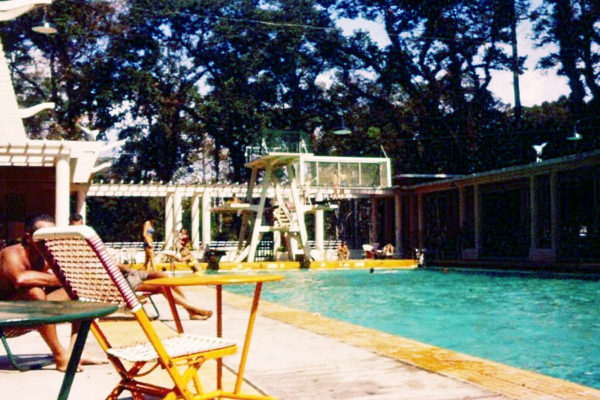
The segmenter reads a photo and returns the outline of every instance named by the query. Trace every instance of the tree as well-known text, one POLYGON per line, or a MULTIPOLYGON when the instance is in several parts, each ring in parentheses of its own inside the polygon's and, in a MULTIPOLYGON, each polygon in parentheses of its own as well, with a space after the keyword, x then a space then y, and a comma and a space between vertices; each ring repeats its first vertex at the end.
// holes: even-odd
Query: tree
POLYGON ((92 120, 96 101, 90 78, 93 74, 95 61, 103 56, 102 42, 105 41, 111 30, 113 9, 109 1, 91 0, 75 3, 65 0, 57 0, 45 11, 56 26, 57 33, 50 36, 32 32, 31 27, 40 23, 42 10, 29 13, 1 27, 6 50, 11 59, 10 68, 19 98, 25 106, 47 101, 55 102, 54 114, 55 118, 52 124, 48 124, 46 115, 26 120, 27 129, 33 137, 48 136, 69 139, 83 138, 83 133, 75 124, 81 118, 92 120))
POLYGON ((368 104, 371 111, 378 109, 377 114, 389 116, 386 121, 380 121, 380 126, 388 126, 398 137, 394 151, 404 149, 405 163, 422 172, 436 172, 465 173, 480 170, 498 158, 480 154, 481 138, 493 130, 497 133, 498 102, 494 100, 488 88, 492 70, 505 68, 514 62, 499 45, 510 42, 510 18, 499 12, 496 2, 480 1, 435 1, 421 2, 380 0, 370 1, 355 0, 336 3, 342 15, 353 18, 358 16, 383 22, 391 44, 380 50, 364 33, 356 33, 346 52, 350 59, 342 64, 340 78, 356 98, 368 104), (367 70, 375 74, 377 91, 357 77, 356 71, 367 70))
MULTIPOLYGON (((315 83, 317 77, 331 62, 339 35, 326 11, 318 8, 311 1, 299 3, 290 0, 271 2, 267 8, 251 0, 209 2, 179 1, 128 1, 119 18, 120 34, 108 46, 109 58, 98 67, 99 85, 107 100, 100 106, 99 123, 106 129, 127 118, 130 122, 120 135, 131 139, 121 162, 121 173, 141 178, 157 175, 160 180, 169 180, 177 170, 189 163, 208 135, 215 146, 214 159, 221 158, 221 149, 228 148, 234 173, 229 179, 240 180, 244 169, 244 148, 259 137, 265 128, 310 130, 315 127, 305 123, 321 113, 322 91, 315 83)), ((215 161, 215 178, 220 179, 219 162, 215 161)))
POLYGON ((600 7, 597 1, 587 0, 576 1, 568 0, 545 0, 532 18, 535 23, 534 27, 538 46, 553 44, 557 45, 557 50, 552 52, 540 61, 540 68, 553 68, 558 67, 558 73, 567 77, 571 92, 569 98, 572 115, 577 119, 583 117, 586 90, 589 90, 592 96, 591 104, 597 111, 600 103, 600 88, 598 84, 600 77, 600 56, 593 50, 600 42, 600 30, 598 23, 600 16, 600 7))
POLYGON ((530 3, 526 0, 508 0, 508 4, 503 4, 506 2, 497 2, 497 9, 499 13, 509 19, 510 29, 511 59, 510 68, 513 74, 514 106, 514 113, 515 127, 518 129, 520 125, 522 113, 522 107, 520 95, 520 85, 519 76, 522 70, 522 66, 524 59, 520 58, 518 54, 517 27, 520 16, 526 14, 530 3))

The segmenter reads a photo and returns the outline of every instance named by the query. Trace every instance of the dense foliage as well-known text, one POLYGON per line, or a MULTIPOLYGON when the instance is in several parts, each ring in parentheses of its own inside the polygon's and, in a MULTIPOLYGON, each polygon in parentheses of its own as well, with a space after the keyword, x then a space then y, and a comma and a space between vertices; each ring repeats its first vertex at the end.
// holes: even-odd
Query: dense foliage
POLYGON ((304 132, 317 154, 378 155, 382 146, 394 162, 394 172, 467 173, 531 162, 536 158, 531 145, 548 141, 545 157, 571 154, 575 147, 564 139, 576 128, 583 136, 578 151, 598 148, 596 132, 600 100, 599 29, 600 7, 592 0, 546 0, 535 10, 524 0, 432 0, 428 1, 386 0, 290 0, 268 1, 246 0, 151 0, 87 1, 57 0, 44 11, 59 29, 51 38, 30 31, 31 26, 42 19, 42 8, 1 26, 2 38, 19 98, 24 105, 53 100, 57 105, 52 116, 44 115, 28 120, 28 130, 36 137, 83 138, 79 123, 129 140, 109 175, 126 180, 165 180, 192 178, 202 181, 244 181, 244 150, 268 132, 304 132), (516 53, 516 28, 526 19, 534 24, 536 43, 548 51, 539 68, 555 68, 569 80, 570 95, 553 103, 520 109, 518 80, 525 58, 516 53), (364 30, 345 37, 335 23, 338 18, 360 18, 382 23, 390 43, 378 45, 364 30), (514 72, 516 107, 509 108, 494 97, 488 86, 496 69, 514 72), (331 133, 342 120, 353 130, 351 136, 336 136, 331 133))

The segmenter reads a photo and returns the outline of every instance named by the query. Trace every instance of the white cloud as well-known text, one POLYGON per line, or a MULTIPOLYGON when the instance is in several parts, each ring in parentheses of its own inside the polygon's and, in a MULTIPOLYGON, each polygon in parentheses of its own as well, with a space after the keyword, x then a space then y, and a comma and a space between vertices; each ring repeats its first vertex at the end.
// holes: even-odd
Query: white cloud
MULTIPOLYGON (((520 77, 519 81, 521 100, 522 105, 528 107, 541 104, 546 101, 551 102, 556 100, 563 95, 568 95, 569 91, 566 77, 558 76, 553 71, 531 70, 526 70, 520 77)), ((490 90, 503 102, 507 104, 514 105, 514 94, 512 76, 511 71, 497 71, 493 75, 490 85, 490 90)))
POLYGON ((382 23, 359 18, 356 19, 340 18, 336 20, 336 24, 342 31, 344 35, 351 36, 356 31, 360 30, 368 32, 372 40, 374 40, 379 46, 383 47, 388 45, 391 43, 382 23))

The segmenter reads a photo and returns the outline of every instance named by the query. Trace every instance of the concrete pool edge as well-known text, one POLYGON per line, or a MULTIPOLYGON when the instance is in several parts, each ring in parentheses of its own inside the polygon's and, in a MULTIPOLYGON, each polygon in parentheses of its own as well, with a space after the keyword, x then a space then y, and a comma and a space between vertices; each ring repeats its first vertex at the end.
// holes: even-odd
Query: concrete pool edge
MULTIPOLYGON (((267 261, 245 262, 219 262, 218 272, 257 271, 268 271, 272 272, 288 270, 298 270, 303 269, 310 270, 368 269, 414 269, 418 268, 417 261, 412 259, 352 259, 346 260, 311 261, 308 269, 303 267, 302 262, 290 261, 267 261)), ((158 263, 155 269, 167 271, 189 272, 190 268, 186 263, 158 263)), ((208 264, 205 262, 201 262, 195 266, 202 271, 208 271, 208 264)), ((130 268, 137 269, 143 269, 143 264, 130 264, 130 268)))
MULTIPOLYGON (((469 382, 496 393, 518 400, 537 400, 548 399, 581 400, 600 399, 600 390, 488 360, 468 355, 342 321, 268 302, 263 300, 260 304, 259 311, 261 315, 322 335, 327 336, 340 341, 416 367, 455 379, 469 382)), ((224 291, 224 301, 231 306, 248 308, 251 304, 251 298, 224 291)))

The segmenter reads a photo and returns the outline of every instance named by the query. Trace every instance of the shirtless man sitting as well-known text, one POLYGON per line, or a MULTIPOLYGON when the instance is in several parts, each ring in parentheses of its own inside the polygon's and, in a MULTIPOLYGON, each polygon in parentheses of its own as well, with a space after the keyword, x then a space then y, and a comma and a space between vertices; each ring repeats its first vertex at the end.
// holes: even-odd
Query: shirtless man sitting
MULTIPOLYGON (((46 263, 40 250, 32 239, 33 233, 40 228, 54 226, 54 221, 51 216, 44 214, 38 214, 27 218, 21 243, 6 247, 0 253, 0 300, 29 300, 33 301, 46 300, 57 301, 70 300, 57 278, 46 263)), ((55 325, 43 325, 37 329, 40 334, 51 350, 57 369, 64 372, 66 370, 70 354, 59 342, 55 325)), ((81 359, 81 365, 107 363, 107 359, 94 357, 84 352, 81 359)), ((71 348, 74 344, 78 327, 77 323, 72 325, 71 348)))

